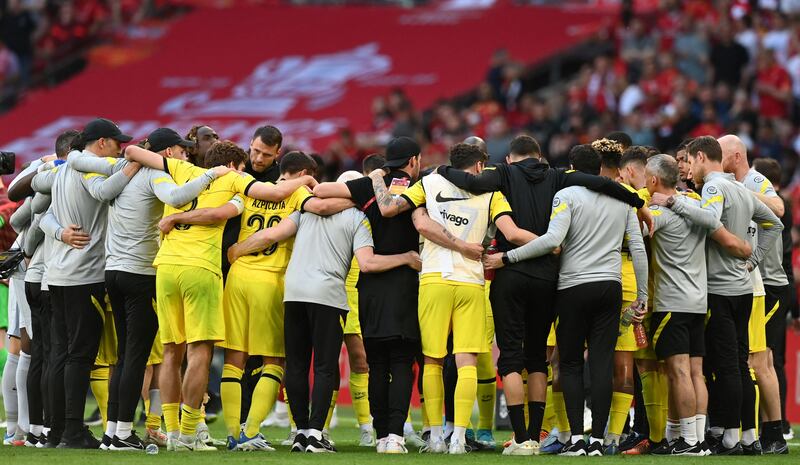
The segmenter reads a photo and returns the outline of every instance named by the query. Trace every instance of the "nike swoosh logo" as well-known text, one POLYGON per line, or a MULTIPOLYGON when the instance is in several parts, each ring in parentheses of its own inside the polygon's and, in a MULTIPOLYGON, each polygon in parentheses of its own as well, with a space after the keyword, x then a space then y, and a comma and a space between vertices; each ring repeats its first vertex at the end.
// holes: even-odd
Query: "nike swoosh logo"
POLYGON ((435 196, 436 201, 441 203, 443 202, 460 201, 465 200, 469 200, 469 198, 458 198, 444 197, 440 194, 442 193, 437 193, 436 198, 435 196))

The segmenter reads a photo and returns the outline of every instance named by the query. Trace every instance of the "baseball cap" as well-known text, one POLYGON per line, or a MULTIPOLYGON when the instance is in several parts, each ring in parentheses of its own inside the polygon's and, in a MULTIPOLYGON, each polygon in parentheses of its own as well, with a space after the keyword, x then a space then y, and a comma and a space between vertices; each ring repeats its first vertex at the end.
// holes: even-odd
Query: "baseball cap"
POLYGON ((191 141, 183 139, 175 130, 168 128, 158 128, 150 133, 147 139, 150 145, 150 150, 154 152, 158 152, 177 145, 186 148, 190 148, 195 146, 195 143, 191 141))
POLYGON ((97 140, 103 138, 110 138, 118 141, 124 143, 130 142, 133 137, 122 133, 119 127, 113 122, 104 118, 96 118, 88 123, 82 132, 82 140, 87 142, 97 140))
POLYGON ((412 157, 419 155, 421 151, 419 144, 411 138, 406 136, 403 136, 393 139, 387 144, 385 154, 386 160, 384 164, 384 168, 398 168, 403 166, 412 157))

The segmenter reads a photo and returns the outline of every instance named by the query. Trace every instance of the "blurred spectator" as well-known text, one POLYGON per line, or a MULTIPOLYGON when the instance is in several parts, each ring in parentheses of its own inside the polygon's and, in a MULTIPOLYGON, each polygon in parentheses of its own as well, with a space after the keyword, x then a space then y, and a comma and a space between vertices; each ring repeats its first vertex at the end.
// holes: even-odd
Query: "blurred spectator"
POLYGON ((656 52, 656 40, 654 34, 648 33, 641 19, 635 18, 631 22, 630 27, 630 31, 625 35, 620 53, 621 58, 625 61, 628 66, 629 78, 634 81, 638 80, 642 70, 643 62, 655 56, 656 52))
POLYGON ((6 0, 6 7, 4 12, 0 13, 0 38, 16 56, 19 64, 19 79, 22 86, 27 86, 30 81, 34 55, 34 34, 37 29, 37 22, 34 14, 24 8, 21 0, 6 0))
POLYGON ((782 14, 772 14, 772 27, 766 27, 767 31, 763 36, 761 44, 763 48, 773 50, 775 54, 775 58, 782 66, 787 63, 789 56, 789 51, 790 41, 792 33, 789 29, 786 17, 782 14))
POLYGON ((713 68, 714 83, 724 82, 732 87, 736 87, 741 83, 742 74, 749 60, 747 49, 739 43, 734 40, 733 32, 727 22, 720 24, 717 37, 718 41, 712 46, 710 57, 710 61, 713 68))
POLYGON ((791 97, 791 79, 788 74, 775 59, 774 51, 767 49, 761 51, 759 58, 759 69, 755 86, 758 94, 760 115, 765 118, 785 118, 788 116, 789 104, 791 97))
POLYGON ((497 116, 492 119, 487 126, 486 136, 486 143, 489 156, 489 163, 503 163, 509 151, 510 144, 514 137, 509 128, 505 118, 501 116, 497 116))
POLYGON ((497 49, 492 55, 489 69, 487 73, 486 80, 491 87, 494 95, 498 100, 501 98, 501 93, 504 80, 504 69, 510 61, 507 49, 497 49))
POLYGON ((673 49, 677 58, 678 69, 689 78, 700 84, 705 84, 707 77, 707 72, 706 63, 708 62, 709 46, 703 23, 695 22, 687 15, 682 18, 681 28, 675 39, 673 49))
POLYGON ((17 83, 19 78, 19 64, 16 56, 0 39, 0 111, 7 109, 14 103, 17 83))

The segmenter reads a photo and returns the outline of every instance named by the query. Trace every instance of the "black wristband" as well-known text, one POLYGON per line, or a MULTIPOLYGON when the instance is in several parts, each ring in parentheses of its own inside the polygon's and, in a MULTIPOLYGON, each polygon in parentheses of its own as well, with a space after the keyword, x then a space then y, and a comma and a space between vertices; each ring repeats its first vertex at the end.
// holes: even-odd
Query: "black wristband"
POLYGON ((508 265, 511 264, 510 259, 506 253, 503 253, 501 258, 502 262, 504 265, 508 265))

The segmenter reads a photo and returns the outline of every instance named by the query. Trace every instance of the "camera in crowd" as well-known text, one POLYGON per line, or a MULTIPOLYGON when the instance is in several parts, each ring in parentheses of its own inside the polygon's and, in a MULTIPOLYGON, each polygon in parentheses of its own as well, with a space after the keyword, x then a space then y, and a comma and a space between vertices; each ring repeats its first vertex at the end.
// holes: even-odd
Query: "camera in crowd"
POLYGON ((14 152, 8 152, 0 151, 0 175, 7 175, 15 173, 15 156, 16 156, 14 152))

